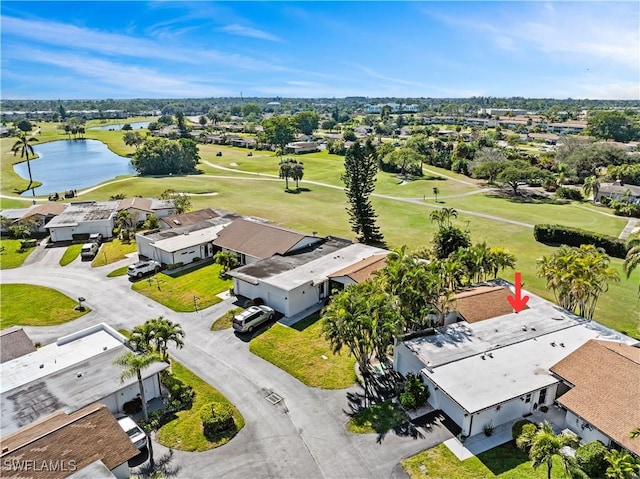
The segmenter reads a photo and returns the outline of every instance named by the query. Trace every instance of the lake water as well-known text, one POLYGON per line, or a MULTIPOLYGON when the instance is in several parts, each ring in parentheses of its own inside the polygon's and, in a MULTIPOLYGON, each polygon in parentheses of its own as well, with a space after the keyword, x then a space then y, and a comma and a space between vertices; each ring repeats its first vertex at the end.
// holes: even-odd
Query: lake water
MULTIPOLYGON (((87 188, 120 175, 125 175, 135 173, 129 158, 122 157, 110 151, 104 143, 96 140, 63 140, 34 145, 35 152, 39 155, 38 159, 30 161, 33 179, 42 182, 42 186, 35 189, 36 195, 47 195, 52 192, 60 193, 66 190, 87 188)), ((26 162, 14 165, 14 171, 23 178, 28 180, 29 176, 26 162)), ((21 196, 30 196, 32 192, 26 191, 21 196)))
MULTIPOLYGON (((88 130, 121 130, 125 123, 117 124, 103 125, 101 126, 88 128, 88 130)), ((134 131, 135 130, 143 128, 147 128, 150 123, 149 120, 145 122, 133 122, 129 123, 134 131)))

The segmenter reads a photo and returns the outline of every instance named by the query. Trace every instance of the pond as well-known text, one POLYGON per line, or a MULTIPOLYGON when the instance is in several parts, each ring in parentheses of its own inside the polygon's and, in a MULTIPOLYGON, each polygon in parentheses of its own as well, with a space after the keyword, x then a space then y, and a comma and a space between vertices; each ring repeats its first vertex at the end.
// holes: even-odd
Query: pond
MULTIPOLYGON (((119 124, 112 124, 93 127, 88 128, 88 130, 121 130, 125 123, 121 123, 119 124)), ((150 121, 143 122, 129 122, 133 130, 141 129, 149 127, 150 121)))
MULTIPOLYGON (((120 175, 126 175, 135 173, 129 158, 121 157, 110 151, 104 143, 96 140, 64 140, 34 145, 35 152, 39 155, 38 159, 30 161, 33 179, 42 182, 42 186, 35 189, 37 195, 46 195, 52 192, 60 193, 66 190, 84 188, 95 185, 120 175)), ((23 178, 28 180, 29 176, 26 162, 14 165, 14 171, 23 178)), ((25 191, 21 196, 31 196, 31 191, 25 191)))

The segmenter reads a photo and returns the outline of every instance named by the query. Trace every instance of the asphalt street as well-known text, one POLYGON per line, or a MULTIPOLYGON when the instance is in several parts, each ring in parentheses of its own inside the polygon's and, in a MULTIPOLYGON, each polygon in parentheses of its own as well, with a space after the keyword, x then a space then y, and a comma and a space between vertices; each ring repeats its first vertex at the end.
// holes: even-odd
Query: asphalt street
MULTIPOLYGON (((131 284, 126 276, 107 278, 106 274, 116 268, 134 262, 133 258, 98 268, 91 268, 90 263, 77 260, 65 267, 58 266, 65 248, 38 248, 21 268, 0 271, 0 282, 5 283, 25 283, 46 286, 59 290, 72 298, 84 297, 91 312, 76 320, 57 326, 24 328, 32 341, 47 344, 64 335, 103 321, 115 328, 132 328, 148 319, 162 315, 180 323, 186 332, 184 349, 171 349, 172 356, 225 395, 243 414, 246 424, 234 439, 220 448, 198 453, 173 451, 170 466, 177 471, 176 477, 189 479, 217 477, 236 478, 374 478, 407 477, 398 463, 402 459, 450 438, 451 434, 445 427, 437 425, 429 432, 419 429, 418 437, 400 436, 391 431, 383 437, 373 434, 360 435, 349 433, 346 429, 349 408, 347 392, 357 392, 355 388, 335 391, 310 388, 272 364, 250 353, 248 343, 235 335, 231 329, 215 332, 209 330, 212 321, 234 306, 232 298, 197 313, 177 313, 131 290, 131 284), (283 399, 274 405, 265 399, 274 392, 283 399)), ((169 451, 154 441, 155 456, 160 457, 169 451)))

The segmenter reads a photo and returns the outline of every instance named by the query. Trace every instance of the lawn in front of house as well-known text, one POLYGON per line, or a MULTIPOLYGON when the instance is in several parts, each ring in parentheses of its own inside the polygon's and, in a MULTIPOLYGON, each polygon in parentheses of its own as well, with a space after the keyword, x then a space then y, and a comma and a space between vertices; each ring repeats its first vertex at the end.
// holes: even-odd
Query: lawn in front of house
POLYGON ((9 269, 21 266, 29 255, 33 252, 35 248, 28 248, 23 251, 20 247, 21 239, 0 238, 0 269, 9 269))
POLYGON ((232 323, 233 317, 237 314, 242 311, 242 308, 234 308, 225 313, 219 318, 215 320, 212 324, 210 328, 211 331, 218 331, 230 328, 232 327, 232 323))
POLYGON ((82 244, 73 244, 68 246, 65 251, 59 262, 60 266, 65 266, 69 264, 75 260, 80 254, 82 248, 82 244))
POLYGON ((0 296, 2 300, 0 304, 0 329, 16 325, 23 326, 49 326, 64 323, 75 319, 87 313, 91 310, 85 307, 84 312, 74 309, 78 304, 78 302, 55 290, 41 286, 21 284, 0 284, 0 296))
POLYGON ((350 432, 360 434, 376 433, 383 434, 391 430, 409 420, 408 415, 400 408, 394 404, 390 399, 381 403, 372 405, 359 411, 356 415, 351 418, 347 424, 347 428, 350 432))
POLYGON ((116 262, 120 260, 125 259, 127 254, 133 253, 137 251, 137 248, 135 240, 124 242, 116 238, 111 241, 103 243, 100 250, 90 265, 93 267, 97 267, 116 262))
POLYGON ((236 408, 228 400, 225 396, 178 362, 172 360, 172 373, 183 382, 193 388, 195 396, 191 409, 178 412, 175 419, 163 425, 159 430, 156 437, 159 443, 169 448, 187 451, 203 451, 221 446, 233 438, 244 426, 244 418, 236 408), (200 417, 200 411, 203 406, 213 402, 226 403, 232 408, 236 426, 235 431, 231 431, 219 437, 218 441, 210 442, 204 435, 200 417))
MULTIPOLYGON (((547 468, 545 464, 534 470, 526 453, 518 449, 513 442, 509 442, 461 462, 445 445, 441 444, 402 461, 401 464, 411 479, 420 479, 424 478, 435 479, 489 479, 493 478, 508 479, 545 479, 547 475, 547 468)), ((559 458, 554 457, 552 471, 552 479, 567 479, 559 458)))
POLYGON ((109 272, 107 275, 108 278, 122 276, 126 275, 128 270, 128 266, 122 266, 124 267, 117 268, 109 272))
POLYGON ((316 313, 290 327, 277 323, 262 333, 253 338, 250 343, 250 351, 277 366, 301 381, 307 386, 328 389, 340 389, 352 386, 355 382, 355 360, 345 351, 337 355, 333 354, 331 345, 321 336, 322 322, 318 313, 316 313))
POLYGON ((212 264, 202 266, 197 263, 192 269, 184 270, 171 276, 164 273, 159 273, 133 283, 132 289, 168 307, 177 312, 194 312, 196 304, 198 311, 223 301, 215 295, 232 288, 232 281, 228 279, 220 279, 219 274, 222 269, 220 265, 212 264))

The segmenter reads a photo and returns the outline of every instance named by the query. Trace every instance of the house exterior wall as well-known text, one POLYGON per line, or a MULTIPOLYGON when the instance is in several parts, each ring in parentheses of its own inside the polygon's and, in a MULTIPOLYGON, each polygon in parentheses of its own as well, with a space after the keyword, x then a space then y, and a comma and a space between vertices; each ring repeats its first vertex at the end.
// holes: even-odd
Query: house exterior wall
POLYGON ((446 413, 452 420, 462 428, 462 433, 466 435, 466 430, 470 421, 469 415, 465 416, 466 411, 433 383, 431 380, 422 375, 424 384, 427 386, 430 394, 428 401, 435 409, 439 409, 446 413))
POLYGON ((310 283, 306 283, 288 292, 288 302, 286 316, 292 316, 312 306, 320 301, 320 289, 323 285, 318 285, 314 286, 310 283))
MULTIPOLYGON (((103 403, 113 413, 123 412, 123 408, 124 404, 138 397, 140 391, 138 383, 136 382, 123 388, 100 400, 99 402, 103 403)), ((148 402, 157 397, 161 397, 161 392, 159 382, 159 374, 155 374, 143 380, 144 389, 145 393, 145 397, 148 402)))
POLYGON ((127 479, 131 476, 127 462, 124 463, 111 470, 111 473, 118 479, 127 479))
POLYGON ((277 311, 288 317, 296 314, 306 309, 320 301, 320 288, 318 285, 314 286, 309 282, 290 291, 286 291, 269 284, 263 283, 256 285, 234 278, 234 292, 248 298, 261 298, 265 304, 277 311))
POLYGON ((305 237, 291 248, 290 248, 288 252, 291 252, 299 250, 311 245, 318 243, 320 240, 320 238, 312 237, 305 237))
POLYGON ((611 439, 603 433, 580 418, 571 411, 567 410, 565 425, 566 427, 577 434, 580 438, 582 443, 586 443, 594 440, 598 440, 608 447, 611 443, 611 439))
POLYGON ((413 352, 402 342, 398 342, 394 348, 393 366, 396 371, 405 376, 410 372, 418 374, 425 366, 413 352))
POLYGON ((154 241, 150 238, 141 234, 137 234, 135 235, 137 250, 139 256, 143 256, 152 259, 158 259, 154 256, 157 254, 155 249, 152 245, 154 241))
POLYGON ((72 226, 63 226, 48 228, 53 242, 62 241, 73 241, 73 234, 84 234, 101 233, 105 239, 113 237, 113 228, 114 226, 113 219, 106 219, 104 220, 77 223, 79 224, 72 226))

